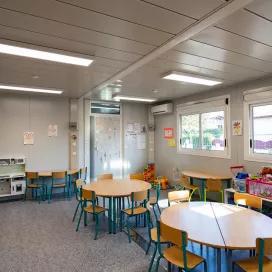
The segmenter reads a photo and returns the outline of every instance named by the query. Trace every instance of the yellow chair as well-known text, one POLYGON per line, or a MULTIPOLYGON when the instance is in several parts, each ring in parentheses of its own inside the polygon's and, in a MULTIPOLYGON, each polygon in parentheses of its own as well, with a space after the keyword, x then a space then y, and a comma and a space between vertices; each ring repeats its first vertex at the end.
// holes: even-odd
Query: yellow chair
POLYGON ((200 197, 200 192, 199 187, 190 183, 190 177, 188 177, 184 175, 182 175, 180 180, 181 184, 181 186, 185 189, 190 190, 191 194, 190 192, 190 197, 190 201, 192 197, 195 192, 198 191, 200 197))
POLYGON ((222 181, 218 179, 207 179, 206 182, 206 188, 204 190, 204 201, 206 201, 207 192, 219 193, 220 195, 220 200, 222 204, 224 201, 224 191, 222 187, 222 181))
POLYGON ((143 173, 131 173, 133 174, 129 174, 129 178, 132 179, 140 180, 144 181, 144 177, 143 173))
POLYGON ((84 214, 84 224, 86 227, 87 223, 86 218, 88 213, 91 214, 93 214, 95 222, 95 234, 94 238, 96 241, 99 229, 99 214, 104 213, 107 209, 103 207, 96 205, 96 195, 94 191, 92 191, 81 188, 81 211, 80 216, 78 221, 77 230, 78 232, 78 229, 81 219, 83 212, 84 214), (89 205, 87 204, 90 203, 89 205))
POLYGON ((25 173, 26 179, 26 185, 24 197, 24 200, 26 200, 27 194, 27 192, 29 189, 35 192, 36 198, 39 191, 39 204, 42 197, 43 197, 44 191, 44 187, 39 181, 39 179, 38 172, 27 172, 25 173))
POLYGON ((62 188, 63 188, 64 192, 64 197, 66 194, 66 188, 68 188, 67 171, 60 171, 56 172, 52 172, 52 180, 51 184, 50 193, 48 199, 49 204, 51 199, 52 199, 52 195, 53 189, 62 188), (61 182, 56 182, 57 180, 61 180, 61 182))
POLYGON ((159 263, 161 258, 163 258, 170 263, 182 269, 187 272, 191 271, 193 269, 199 265, 203 263, 204 267, 204 271, 207 272, 207 264, 205 259, 197 255, 186 250, 188 242, 188 236, 186 232, 178 230, 167 225, 161 222, 157 222, 157 228, 158 246, 159 256, 156 263, 156 267, 155 271, 158 271, 159 263), (161 238, 163 241, 167 241, 171 243, 171 246, 166 248, 162 248, 162 243, 161 238))
POLYGON ((168 192, 168 206, 172 206, 170 205, 175 204, 182 202, 189 202, 190 200, 190 191, 188 190, 178 190, 180 191, 176 191, 168 192))
POLYGON ((259 197, 245 193, 243 193, 235 192, 234 197, 234 201, 236 204, 237 205, 248 206, 249 208, 253 208, 259 210, 261 213, 262 211, 262 199, 259 197))
POLYGON ((233 261, 232 271, 234 271, 235 266, 237 266, 247 272, 271 272, 272 270, 272 261, 266 256, 271 256, 272 254, 272 238, 260 238, 256 239, 256 250, 257 256, 251 257, 250 258, 234 262, 233 261))
POLYGON ((85 181, 86 180, 81 179, 77 179, 75 183, 76 187, 76 199, 78 203, 75 211, 73 216, 73 220, 72 221, 74 222, 76 215, 78 211, 78 209, 81 203, 82 197, 81 199, 80 193, 82 186, 86 184, 85 181))
POLYGON ((112 180, 113 178, 113 174, 109 173, 105 173, 107 174, 102 174, 97 176, 97 181, 106 180, 112 180))
POLYGON ((148 190, 144 191, 138 192, 133 192, 131 195, 131 208, 128 208, 121 211, 121 219, 120 221, 121 225, 120 227, 122 231, 123 217, 123 215, 126 215, 126 224, 129 241, 130 243, 131 241, 131 237, 130 232, 131 226, 130 222, 129 222, 132 217, 136 216, 136 225, 137 223, 137 216, 144 215, 146 214, 148 210, 147 211, 146 205, 148 198, 148 190))

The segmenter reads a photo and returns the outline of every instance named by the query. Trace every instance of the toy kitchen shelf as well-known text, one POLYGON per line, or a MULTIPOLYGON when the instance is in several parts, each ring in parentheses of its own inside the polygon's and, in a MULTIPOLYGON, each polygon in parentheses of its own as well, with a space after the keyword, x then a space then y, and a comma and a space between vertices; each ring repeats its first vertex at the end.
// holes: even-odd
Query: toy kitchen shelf
POLYGON ((23 195, 25 191, 26 184, 25 179, 25 158, 0 158, 0 199, 2 198, 6 198, 23 195))

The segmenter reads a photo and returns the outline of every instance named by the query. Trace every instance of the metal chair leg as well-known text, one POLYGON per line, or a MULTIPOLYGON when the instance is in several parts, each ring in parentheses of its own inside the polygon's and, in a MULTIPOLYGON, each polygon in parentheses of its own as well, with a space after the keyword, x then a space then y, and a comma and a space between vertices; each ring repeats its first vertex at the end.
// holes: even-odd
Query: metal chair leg
POLYGON ((72 222, 74 222, 76 215, 77 214, 80 203, 79 201, 76 208, 76 209, 74 213, 72 222))
POLYGON ((83 211, 83 209, 81 209, 80 215, 78 221, 76 231, 78 231, 80 223, 82 217, 83 211))
POLYGON ((154 261, 157 251, 157 244, 155 244, 155 247, 154 252, 151 259, 149 266, 148 272, 151 272, 152 270, 152 268, 154 261))
POLYGON ((151 244, 151 239, 148 244, 148 245, 146 252, 146 256, 148 254, 151 244))
POLYGON ((94 218, 95 216, 95 235, 94 240, 98 239, 97 238, 98 233, 99 229, 99 218, 98 214, 95 214, 94 218))
POLYGON ((161 257, 162 256, 159 256, 156 262, 155 271, 158 272, 159 265, 161 257))

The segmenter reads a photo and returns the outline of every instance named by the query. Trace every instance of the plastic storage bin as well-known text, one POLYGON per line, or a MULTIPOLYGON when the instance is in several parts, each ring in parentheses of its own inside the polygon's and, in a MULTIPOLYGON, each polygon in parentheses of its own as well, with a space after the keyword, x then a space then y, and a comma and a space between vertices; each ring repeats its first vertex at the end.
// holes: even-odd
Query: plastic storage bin
POLYGON ((246 192, 246 179, 233 178, 233 185, 234 189, 238 192, 244 192, 242 193, 246 192))
POLYGON ((247 192, 250 194, 265 198, 271 199, 272 201, 272 181, 267 180, 269 179, 261 178, 255 179, 247 178, 246 180, 246 184, 247 192))

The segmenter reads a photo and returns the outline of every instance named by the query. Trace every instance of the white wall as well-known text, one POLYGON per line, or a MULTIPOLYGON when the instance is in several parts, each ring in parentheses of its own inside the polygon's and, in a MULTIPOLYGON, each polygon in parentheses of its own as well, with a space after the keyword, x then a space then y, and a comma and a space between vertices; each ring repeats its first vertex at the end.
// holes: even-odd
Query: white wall
MULTIPOLYGON (((163 137, 163 128, 168 127, 173 127, 176 135, 177 130, 176 113, 172 113, 174 114, 157 116, 155 119, 156 132, 155 130, 155 160, 156 166, 159 175, 166 175, 171 181, 173 176, 173 168, 179 168, 179 170, 196 170, 203 171, 215 174, 230 174, 230 166, 240 164, 245 166, 246 170, 252 173, 257 173, 263 165, 269 165, 266 163, 259 163, 244 160, 244 148, 243 150, 244 143, 243 136, 231 136, 231 159, 225 159, 191 155, 177 154, 177 148, 167 146, 167 142, 163 137)), ((241 84, 223 89, 219 89, 201 94, 183 98, 174 101, 175 106, 189 101, 193 101, 226 94, 230 94, 230 106, 231 120, 243 120, 243 91, 266 86, 272 86, 272 78, 265 78, 267 79, 258 80, 243 84, 241 84)))
POLYGON ((4 94, 0 96, 0 157, 18 155, 22 155, 26 157, 27 161, 26 167, 30 170, 63 169, 67 169, 69 165, 69 98, 51 97, 4 94), (23 133, 26 131, 34 131, 34 145, 23 145, 23 133), (48 137, 47 130, 49 124, 58 124, 58 137, 48 137))

